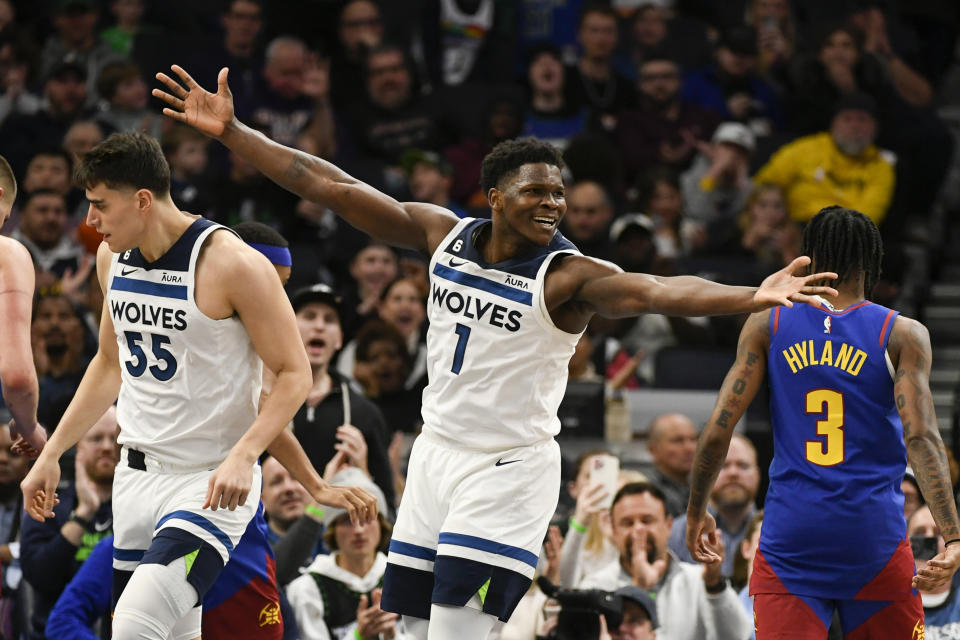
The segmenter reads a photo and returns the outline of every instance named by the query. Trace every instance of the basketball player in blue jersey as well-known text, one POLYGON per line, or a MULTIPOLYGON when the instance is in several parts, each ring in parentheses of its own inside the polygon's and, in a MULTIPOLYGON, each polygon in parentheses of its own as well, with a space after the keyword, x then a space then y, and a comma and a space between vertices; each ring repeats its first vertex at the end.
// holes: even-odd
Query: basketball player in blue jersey
MULTIPOLYGON (((114 593, 120 593, 113 619, 114 639, 185 640, 200 637, 201 611, 199 604, 237 545, 259 502, 260 478, 257 458, 280 435, 304 399, 310 384, 309 369, 291 308, 271 263, 227 229, 178 210, 169 195, 169 168, 156 141, 142 134, 115 134, 86 154, 79 164, 76 176, 90 203, 87 222, 105 236, 97 255, 98 276, 105 295, 99 347, 58 427, 21 485, 28 514, 39 521, 51 516, 59 474, 58 459, 117 398, 123 452, 114 480, 114 593), (261 362, 276 374, 272 391, 258 411, 261 362)), ((346 507, 353 518, 375 517, 376 501, 363 492, 321 485, 322 502, 346 507)))
POLYGON ((430 255, 428 359, 429 384, 423 395, 424 428, 411 453, 407 484, 390 547, 381 607, 403 615, 407 631, 419 639, 485 639, 498 620, 507 620, 530 583, 550 517, 554 513, 560 485, 560 452, 553 438, 560 428, 556 412, 566 386, 567 364, 579 338, 594 313, 619 318, 654 311, 676 316, 746 312, 801 300, 833 289, 807 285, 815 276, 793 277, 792 272, 809 262, 804 258, 768 278, 759 289, 721 286, 695 277, 660 278, 623 272, 611 264, 582 256, 556 229, 566 210, 559 152, 550 145, 530 139, 501 143, 483 162, 482 181, 492 212, 492 220, 460 219, 442 207, 421 203, 400 203, 320 159, 273 142, 236 121, 225 68, 220 72, 216 94, 205 91, 180 67, 172 67, 180 82, 158 73, 167 91, 153 91, 170 106, 163 113, 215 137, 285 188, 332 209, 351 224, 379 240, 430 255))
MULTIPOLYGON (((35 269, 28 250, 13 238, 0 236, 0 328, 0 380, 4 401, 13 418, 10 435, 15 439, 14 450, 35 455, 42 447, 46 439, 45 431, 37 422, 38 385, 31 347, 30 332, 34 289, 35 269)), ((17 194, 17 186, 14 174, 6 159, 0 156, 0 228, 9 216, 17 194)))
POLYGON ((929 336, 922 324, 865 299, 879 275, 882 253, 880 234, 873 222, 862 213, 834 206, 819 211, 804 231, 802 252, 812 257, 811 268, 836 271, 838 298, 821 306, 778 307, 751 315, 740 334, 737 359, 724 381, 712 415, 700 437, 694 464, 687 518, 686 544, 697 561, 716 562, 719 533, 705 506, 726 454, 733 430, 768 372, 774 445, 761 539, 750 584, 758 640, 823 640, 836 609, 847 640, 923 639, 923 610, 917 588, 932 589, 949 583, 960 562, 960 532, 947 461, 928 384, 931 361, 929 336), (916 574, 903 516, 904 497, 900 485, 908 461, 947 544, 946 550, 916 574))

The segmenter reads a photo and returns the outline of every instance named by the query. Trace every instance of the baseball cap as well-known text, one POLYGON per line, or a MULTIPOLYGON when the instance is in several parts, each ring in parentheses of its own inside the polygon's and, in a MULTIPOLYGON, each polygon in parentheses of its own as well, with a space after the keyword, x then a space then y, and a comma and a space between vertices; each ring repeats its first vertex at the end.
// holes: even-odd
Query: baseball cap
POLYGON ((408 175, 412 173, 414 169, 418 164, 425 163, 435 168, 445 175, 451 175, 453 172, 452 166, 440 154, 435 152, 416 149, 410 149, 403 154, 401 161, 401 166, 408 175))
POLYGON ((746 126, 737 122, 723 122, 716 130, 711 141, 715 143, 727 143, 734 144, 743 148, 749 152, 753 152, 755 148, 755 137, 751 130, 746 126))
MULTIPOLYGON (((352 466, 341 470, 331 479, 331 484, 337 486, 355 487, 363 490, 375 497, 379 512, 386 518, 388 514, 388 509, 385 497, 382 491, 367 474, 357 467, 352 466)), ((340 517, 348 513, 345 509, 335 507, 323 506, 324 515, 323 520, 324 525, 327 529, 340 517)))
POLYGON ((67 56, 52 66, 46 76, 45 80, 55 79, 62 80, 69 76, 71 76, 82 81, 86 81, 87 77, 87 70, 85 66, 79 62, 72 56, 67 56))
POLYGON ((636 586, 631 585, 622 587, 614 592, 614 595, 619 596, 625 600, 629 600, 641 606, 646 612, 651 622, 651 628, 658 628, 658 622, 656 610, 656 605, 651 596, 644 590, 636 586))
POLYGON ((296 290, 291 296, 291 304, 295 312, 307 304, 314 302, 324 303, 330 306, 336 310, 339 316, 341 313, 341 308, 342 298, 328 285, 324 283, 318 283, 313 285, 307 286, 296 290))
POLYGON ((655 225, 648 215, 640 213, 628 213, 615 219, 610 228, 610 238, 611 242, 617 242, 627 229, 636 228, 642 229, 652 235, 655 230, 655 225))

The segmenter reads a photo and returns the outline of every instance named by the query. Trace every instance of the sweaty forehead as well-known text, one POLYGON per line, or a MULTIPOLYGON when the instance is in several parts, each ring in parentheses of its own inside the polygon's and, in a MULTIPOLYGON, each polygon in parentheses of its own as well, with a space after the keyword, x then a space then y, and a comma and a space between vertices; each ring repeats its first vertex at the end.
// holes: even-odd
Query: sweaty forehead
POLYGON ((513 175, 509 178, 509 186, 519 186, 526 184, 547 184, 562 188, 563 186, 563 179, 560 169, 556 166, 545 163, 529 163, 523 165, 515 171, 513 175))

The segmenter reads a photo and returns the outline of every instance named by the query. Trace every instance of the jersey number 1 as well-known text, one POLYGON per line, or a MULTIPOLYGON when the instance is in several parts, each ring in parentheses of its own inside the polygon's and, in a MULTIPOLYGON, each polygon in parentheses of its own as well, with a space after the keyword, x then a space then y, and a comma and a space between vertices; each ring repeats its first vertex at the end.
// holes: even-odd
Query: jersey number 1
POLYGON ((843 462, 845 457, 844 444, 844 408, 843 395, 839 392, 827 389, 817 389, 806 393, 806 414, 825 414, 825 419, 817 421, 817 435, 825 437, 825 441, 820 440, 806 441, 806 459, 814 464, 821 466, 832 466, 843 462))
POLYGON ((451 369, 452 373, 459 375, 462 367, 467 344, 471 331, 470 327, 457 322, 455 329, 458 339, 454 354, 453 363, 451 369))

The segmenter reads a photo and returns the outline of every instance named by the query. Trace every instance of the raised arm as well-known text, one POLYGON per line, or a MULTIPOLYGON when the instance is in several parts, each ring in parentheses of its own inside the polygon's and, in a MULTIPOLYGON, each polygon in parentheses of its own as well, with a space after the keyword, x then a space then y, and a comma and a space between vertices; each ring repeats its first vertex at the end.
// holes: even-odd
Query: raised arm
POLYGON ((913 588, 931 590, 949 583, 960 562, 960 525, 954 500, 947 457, 940 435, 929 384, 932 355, 928 332, 920 322, 900 316, 896 319, 888 345, 888 351, 896 366, 894 389, 896 403, 902 422, 908 462, 913 470, 919 486, 943 538, 948 542, 957 541, 948 545, 945 552, 932 559, 913 579, 913 588))
POLYGON ((745 412, 763 381, 766 369, 769 340, 769 310, 750 315, 740 334, 736 361, 725 378, 712 413, 700 436, 693 464, 687 515, 686 545, 697 562, 715 562, 722 558, 716 550, 719 539, 714 520, 706 511, 707 503, 717 477, 723 465, 733 433, 733 428, 745 412))
POLYGON ((754 312, 778 305, 792 306, 793 302, 817 303, 811 296, 817 294, 837 295, 835 289, 811 283, 837 278, 835 273, 823 273, 799 276, 792 275, 810 264, 810 259, 804 256, 796 259, 785 268, 767 277, 759 288, 726 286, 693 276, 663 277, 623 272, 608 263, 580 261, 585 271, 582 287, 573 297, 588 304, 594 312, 606 317, 627 317, 647 313, 690 316, 717 315, 754 312))
POLYGON ((4 328, 0 333, 0 385, 5 402, 13 417, 13 439, 18 434, 24 437, 30 445, 38 450, 42 448, 45 438, 41 428, 37 423, 38 383, 32 355, 30 330, 35 276, 34 268, 29 253, 23 246, 11 239, 0 237, 0 327, 4 328))
POLYGON ((392 245, 431 253, 456 222, 454 214, 440 207, 420 204, 404 204, 356 179, 329 162, 275 142, 248 127, 235 118, 232 95, 227 82, 228 69, 222 69, 218 77, 217 93, 211 93, 200 87, 186 71, 175 64, 172 69, 181 82, 160 72, 157 77, 168 90, 153 89, 153 95, 169 104, 163 113, 180 122, 187 124, 216 139, 249 162, 279 185, 303 198, 330 208, 352 225, 373 237, 392 245))

